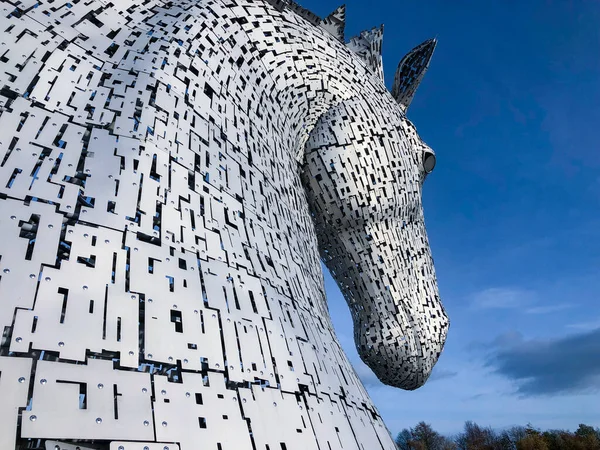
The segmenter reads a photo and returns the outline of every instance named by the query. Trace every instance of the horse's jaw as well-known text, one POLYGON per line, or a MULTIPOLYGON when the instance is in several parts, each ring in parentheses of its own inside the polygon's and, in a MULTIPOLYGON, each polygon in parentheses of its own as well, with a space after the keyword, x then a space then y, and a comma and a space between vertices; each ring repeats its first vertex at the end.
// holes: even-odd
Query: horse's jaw
POLYGON ((338 283, 353 315, 355 343, 361 357, 383 383, 409 390, 418 388, 426 382, 443 349, 450 322, 441 303, 423 215, 422 200, 422 185, 426 175, 433 169, 431 149, 421 141, 413 125, 399 112, 382 118, 371 111, 386 110, 386 105, 378 105, 368 99, 358 97, 339 104, 320 119, 307 145, 307 160, 303 176, 309 204, 312 210, 321 257, 338 283))
POLYGON ((408 390, 418 389, 426 382, 443 349, 449 326, 449 321, 440 299, 438 287, 423 222, 407 223, 400 221, 388 221, 369 225, 364 235, 370 237, 356 245, 361 234, 354 229, 344 232, 338 232, 336 237, 328 233, 335 241, 321 238, 321 246, 326 264, 333 274, 350 306, 354 323, 354 336, 356 347, 361 358, 384 384, 408 390), (366 255, 374 264, 364 264, 366 255))

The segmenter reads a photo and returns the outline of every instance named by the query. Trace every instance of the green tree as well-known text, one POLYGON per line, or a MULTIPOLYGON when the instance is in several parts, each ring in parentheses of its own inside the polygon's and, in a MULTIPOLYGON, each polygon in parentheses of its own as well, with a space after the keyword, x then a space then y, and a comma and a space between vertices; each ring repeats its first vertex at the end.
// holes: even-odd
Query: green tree
POLYGON ((496 440, 494 446, 495 449, 506 450, 516 450, 516 443, 527 436, 526 428, 522 426, 514 426, 504 430, 496 435, 496 440))
POLYGON ((600 450, 600 436, 597 429, 585 424, 580 424, 578 428, 574 434, 578 441, 584 445, 586 449, 593 450, 600 450))
POLYGON ((563 450, 568 448, 568 442, 571 438, 568 432, 561 430, 549 430, 542 433, 543 438, 546 443, 549 450, 563 450))
POLYGON ((413 440, 421 444, 425 450, 438 450, 442 439, 441 435, 432 429, 431 425, 424 422, 419 422, 411 431, 413 438, 413 440))
POLYGON ((575 431, 575 435, 579 437, 596 436, 596 430, 592 427, 588 425, 583 424, 579 424, 579 428, 575 431))
POLYGON ((398 434, 395 441, 396 445, 399 450, 412 450, 411 442, 412 440, 412 435, 410 430, 405 428, 399 433, 398 434))
POLYGON ((490 427, 484 428, 471 421, 467 421, 464 426, 464 430, 453 439, 449 439, 441 435, 425 422, 419 422, 414 428, 401 430, 396 439, 396 443, 399 450, 600 450, 600 429, 582 423, 574 433, 563 430, 548 430, 543 432, 529 423, 525 426, 516 426, 498 433, 490 427))
POLYGON ((424 422, 419 422, 414 428, 408 429, 404 429, 396 436, 396 444, 399 450, 455 450, 456 446, 451 440, 443 436, 437 432, 428 424, 424 422))
POLYGON ((513 439, 509 430, 505 430, 498 434, 497 439, 497 448, 501 450, 516 450, 516 442, 520 439, 513 439))
POLYGON ((490 427, 484 428, 471 421, 466 421, 464 427, 464 431, 455 438, 455 442, 460 450, 505 450, 501 437, 490 427))
POLYGON ((531 423, 528 423, 525 428, 525 432, 527 436, 537 436, 541 435, 541 431, 533 426, 531 423))
POLYGON ((537 432, 535 433, 529 434, 525 437, 517 442, 516 446, 517 450, 549 450, 548 446, 541 433, 537 432))
POLYGON ((516 443, 520 440, 527 436, 527 432, 525 427, 519 426, 514 426, 505 431, 505 432, 508 436, 515 449, 516 447, 516 443))

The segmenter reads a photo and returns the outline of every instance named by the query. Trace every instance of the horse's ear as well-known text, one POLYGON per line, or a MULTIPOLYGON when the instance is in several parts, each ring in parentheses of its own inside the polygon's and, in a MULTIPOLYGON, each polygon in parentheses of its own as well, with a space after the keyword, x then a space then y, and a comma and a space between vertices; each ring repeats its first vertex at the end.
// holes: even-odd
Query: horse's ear
POLYGON ((380 27, 361 32, 360 35, 351 39, 347 46, 349 48, 357 54, 371 70, 383 80, 384 78, 383 72, 382 51, 382 45, 384 28, 382 24, 380 27))
POLYGON ((346 4, 339 7, 327 17, 321 20, 320 26, 326 30, 340 41, 344 43, 345 37, 346 13, 346 4))
POLYGON ((405 112, 411 104, 413 97, 427 70, 437 43, 437 39, 431 39, 424 42, 409 52, 401 61, 396 72, 392 90, 393 96, 405 112))

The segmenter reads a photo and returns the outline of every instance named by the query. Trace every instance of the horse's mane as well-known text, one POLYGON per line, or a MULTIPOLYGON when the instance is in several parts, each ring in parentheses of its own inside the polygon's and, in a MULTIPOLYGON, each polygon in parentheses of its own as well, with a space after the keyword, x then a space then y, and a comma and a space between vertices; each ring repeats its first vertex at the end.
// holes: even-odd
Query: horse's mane
POLYGON ((277 10, 282 11, 285 9, 289 9, 314 25, 317 26, 321 23, 322 19, 318 15, 307 9, 301 6, 293 0, 265 0, 270 4, 276 8, 277 10))
POLYGON ((383 36, 383 25, 362 32, 358 35, 346 42, 344 31, 345 29, 346 9, 345 5, 341 5, 326 18, 322 18, 311 11, 301 6, 293 0, 264 0, 273 6, 276 10, 281 11, 288 10, 317 27, 324 29, 336 39, 345 45, 359 57, 372 72, 383 80, 382 44, 383 36))

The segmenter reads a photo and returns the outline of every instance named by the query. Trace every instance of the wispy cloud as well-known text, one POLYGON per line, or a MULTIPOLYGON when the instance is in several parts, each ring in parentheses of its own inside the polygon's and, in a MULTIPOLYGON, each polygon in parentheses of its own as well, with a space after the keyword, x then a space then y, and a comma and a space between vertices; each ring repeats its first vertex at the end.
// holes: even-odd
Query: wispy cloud
POLYGON ((503 333, 497 336, 490 344, 486 344, 486 348, 492 347, 493 348, 510 348, 515 347, 523 343, 524 339, 523 334, 517 331, 508 331, 510 332, 503 333))
POLYGON ((470 396, 465 399, 468 400, 477 400, 481 398, 490 395, 487 393, 479 393, 470 396))
POLYGON ((453 378, 457 376, 459 372, 445 369, 437 369, 437 365, 433 370, 428 380, 428 382, 432 382, 440 380, 453 378))
POLYGON ((575 323, 567 325, 567 329, 568 328, 584 331, 589 331, 593 330, 600 329, 600 318, 595 320, 583 322, 575 323))
POLYGON ((489 341, 485 342, 480 340, 474 340, 466 345, 466 349, 471 352, 473 352, 478 355, 477 358, 483 353, 488 353, 491 347, 493 349, 510 347, 516 345, 517 345, 523 341, 523 335, 517 331, 511 331, 499 335, 489 343, 489 341))
POLYGON ((538 304, 538 297, 536 291, 516 288, 489 288, 475 293, 471 297, 471 308, 476 310, 495 309, 515 309, 526 314, 537 315, 548 314, 565 310, 574 307, 574 304, 564 303, 544 305, 538 304))
POLYGON ((384 386, 381 382, 369 367, 361 360, 357 361, 353 361, 353 366, 357 374, 365 387, 369 387, 384 386))
POLYGON ((534 307, 529 308, 525 310, 525 314, 532 314, 536 315, 547 314, 566 310, 572 308, 577 305, 572 304, 562 303, 560 304, 550 305, 534 307))
POLYGON ((477 309, 508 309, 521 308, 525 306, 530 305, 535 301, 535 293, 532 291, 514 288, 490 288, 478 292, 472 295, 471 304, 472 308, 477 309))
POLYGON ((554 340, 524 340, 520 334, 514 333, 509 339, 499 338, 494 342, 495 348, 487 360, 487 366, 491 368, 497 373, 515 382, 517 386, 517 392, 524 396, 539 396, 563 394, 577 394, 597 391, 600 387, 600 328, 593 331, 569 336, 554 340))

